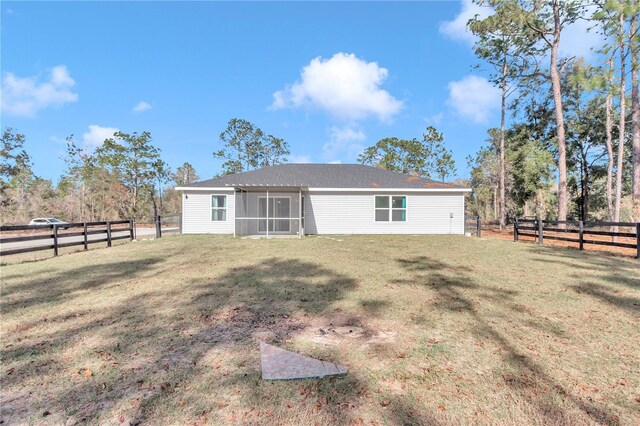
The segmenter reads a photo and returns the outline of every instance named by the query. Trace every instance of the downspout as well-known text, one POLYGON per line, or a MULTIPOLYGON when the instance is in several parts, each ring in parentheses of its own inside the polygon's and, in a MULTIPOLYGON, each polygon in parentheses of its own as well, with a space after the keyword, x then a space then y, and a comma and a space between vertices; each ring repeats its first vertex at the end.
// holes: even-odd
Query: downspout
POLYGON ((302 194, 302 190, 303 189, 299 188, 299 230, 298 235, 299 233, 299 238, 302 238, 302 194))

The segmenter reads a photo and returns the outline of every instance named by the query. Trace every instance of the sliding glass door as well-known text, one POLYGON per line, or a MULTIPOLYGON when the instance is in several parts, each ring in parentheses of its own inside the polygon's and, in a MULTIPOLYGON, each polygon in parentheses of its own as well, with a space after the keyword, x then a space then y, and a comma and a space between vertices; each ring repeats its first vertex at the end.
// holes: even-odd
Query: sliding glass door
POLYGON ((267 229, 267 221, 269 233, 290 233, 290 215, 291 201, 289 197, 272 197, 270 196, 268 200, 268 221, 267 218, 267 197, 260 197, 258 200, 258 214, 259 220, 258 231, 261 233, 266 233, 267 229))

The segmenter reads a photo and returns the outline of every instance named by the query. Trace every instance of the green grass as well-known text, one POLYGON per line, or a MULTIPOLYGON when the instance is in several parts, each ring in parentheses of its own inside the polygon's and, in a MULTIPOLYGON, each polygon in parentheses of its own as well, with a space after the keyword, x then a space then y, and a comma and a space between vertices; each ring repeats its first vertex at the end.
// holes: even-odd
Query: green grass
POLYGON ((138 242, 45 260, 2 266, 0 418, 6 424, 24 423, 157 424, 479 424, 640 424, 640 262, 616 257, 505 241, 446 236, 394 236, 308 237, 301 240, 246 240, 207 236, 181 236, 138 242), (349 366, 348 376, 321 380, 265 382, 260 379, 258 341, 349 366))

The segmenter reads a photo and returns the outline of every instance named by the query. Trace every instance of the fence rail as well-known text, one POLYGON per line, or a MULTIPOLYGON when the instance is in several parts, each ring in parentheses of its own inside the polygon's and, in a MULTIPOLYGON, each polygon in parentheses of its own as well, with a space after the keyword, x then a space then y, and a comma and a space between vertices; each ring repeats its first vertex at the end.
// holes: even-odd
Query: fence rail
POLYGON ((580 250, 584 250, 585 245, 599 245, 626 248, 636 250, 636 258, 640 258, 640 222, 604 222, 582 221, 551 221, 535 219, 516 219, 514 221, 514 241, 518 241, 521 236, 531 237, 542 246, 545 239, 577 243, 580 250), (589 236, 610 236, 612 241, 601 240, 589 238, 589 236), (619 237, 635 239, 635 243, 617 241, 619 237), (635 232, 624 231, 620 232, 618 228, 632 228, 635 232), (611 228, 607 230, 598 230, 593 228, 611 228))
POLYGON ((111 247, 113 241, 124 239, 134 239, 135 226, 133 220, 119 220, 115 221, 67 223, 62 225, 14 225, 0 226, 0 256, 5 256, 52 249, 54 256, 57 256, 60 248, 76 246, 83 246, 86 251, 89 244, 107 242, 107 247, 111 247), (52 233, 2 237, 2 233, 16 231, 45 231, 49 229, 52 233), (51 244, 42 244, 4 249, 4 244, 12 244, 44 240, 51 240, 51 244), (91 235, 106 235, 101 238, 87 238, 91 235), (80 229, 79 231, 66 232, 68 229, 80 229), (129 227, 113 227, 113 225, 125 225, 129 227), (68 239, 76 237, 72 242, 68 239))
POLYGON ((181 214, 166 214, 156 216, 154 221, 155 223, 156 234, 156 238, 161 238, 163 233, 175 232, 182 233, 182 219, 181 214), (168 225, 171 228, 166 228, 168 225))
POLYGON ((474 234, 478 237, 481 237, 481 231, 482 233, 481 224, 481 220, 480 216, 465 215, 465 234, 469 228, 472 234, 474 234))

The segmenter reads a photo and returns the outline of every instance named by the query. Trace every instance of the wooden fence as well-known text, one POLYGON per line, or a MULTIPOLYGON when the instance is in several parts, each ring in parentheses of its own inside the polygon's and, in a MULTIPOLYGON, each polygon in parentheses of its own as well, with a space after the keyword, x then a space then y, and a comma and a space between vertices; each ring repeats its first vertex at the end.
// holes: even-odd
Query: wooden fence
POLYGON ((155 223, 156 234, 156 238, 161 238, 163 233, 174 232, 182 233, 182 220, 181 214, 166 214, 156 216, 154 221, 155 223), (166 228, 168 225, 170 228, 166 228), (165 227, 165 229, 162 228, 165 227))
POLYGON ((76 246, 83 246, 86 251, 89 244, 107 242, 107 247, 111 247, 113 241, 123 239, 135 239, 135 229, 133 220, 120 220, 118 221, 68 223, 61 225, 20 225, 0 226, 0 257, 4 256, 53 249, 53 253, 56 257, 60 248, 76 246), (50 231, 50 233, 42 233, 5 237, 1 237, 6 232, 27 231, 50 231), (38 243, 34 245, 4 249, 5 244, 36 241, 40 242, 44 240, 45 244, 38 243), (93 238, 87 238, 91 235, 100 235, 105 237, 93 238), (113 227, 113 225, 124 225, 128 227, 113 227))
POLYGON ((516 219, 514 221, 514 241, 518 241, 520 236, 526 236, 533 237, 539 244, 543 245, 545 239, 577 243, 579 249, 584 251, 585 245, 600 245, 636 249, 636 258, 640 258, 640 222, 607 222, 575 221, 550 221, 535 219, 516 219), (621 238, 632 239, 636 242, 622 242, 617 240, 621 238), (611 239, 594 239, 594 236, 607 236, 611 239), (630 229, 632 231, 620 232, 620 228, 630 229))
POLYGON ((477 237, 481 237, 481 220, 480 216, 475 216, 465 215, 465 234, 469 230, 471 234, 475 234, 477 237))

